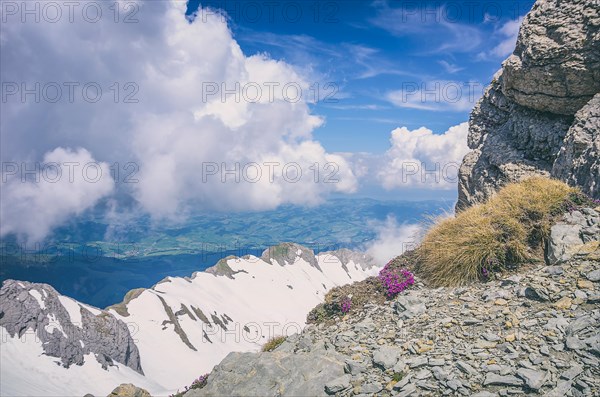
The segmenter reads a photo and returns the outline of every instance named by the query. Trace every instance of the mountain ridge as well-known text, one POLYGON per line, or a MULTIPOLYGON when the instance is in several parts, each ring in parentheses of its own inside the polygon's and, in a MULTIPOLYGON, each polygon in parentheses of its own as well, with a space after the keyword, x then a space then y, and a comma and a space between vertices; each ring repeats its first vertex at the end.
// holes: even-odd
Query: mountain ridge
POLYGON ((128 292, 121 303, 102 309, 94 308, 61 295, 49 285, 6 280, 0 290, 0 329, 11 348, 2 350, 2 360, 6 359, 5 354, 40 349, 28 362, 16 362, 11 369, 3 367, 3 378, 12 382, 3 382, 2 393, 21 395, 48 395, 53 393, 51 386, 45 391, 31 378, 26 383, 28 365, 46 367, 40 360, 51 362, 58 360, 65 369, 52 376, 72 382, 68 371, 81 367, 90 372, 90 377, 102 378, 97 386, 82 384, 73 390, 107 393, 120 383, 134 383, 161 395, 191 381, 203 366, 207 371, 231 350, 246 351, 258 350, 272 331, 282 332, 282 325, 294 330, 302 327, 309 309, 321 300, 330 287, 366 277, 376 270, 373 260, 365 255, 348 251, 314 254, 311 250, 292 243, 284 243, 266 250, 260 258, 252 256, 232 257, 220 261, 211 270, 194 273, 191 277, 168 277, 149 288, 134 289, 128 292), (165 372, 162 368, 168 359, 181 362, 188 361, 191 365, 165 372), (88 326, 105 330, 99 344, 89 337, 88 326), (78 309, 84 321, 79 328, 72 318, 78 309), (261 291, 261 302, 257 303, 251 291, 261 291), (102 369, 94 370, 91 359, 92 355, 102 369), (130 368, 140 376, 132 376, 123 366, 130 368), (260 327, 251 330, 254 322, 260 327), (23 388, 29 382, 35 385, 23 388), (286 311, 293 308, 291 316, 286 311), (24 343, 17 343, 23 337, 24 343))

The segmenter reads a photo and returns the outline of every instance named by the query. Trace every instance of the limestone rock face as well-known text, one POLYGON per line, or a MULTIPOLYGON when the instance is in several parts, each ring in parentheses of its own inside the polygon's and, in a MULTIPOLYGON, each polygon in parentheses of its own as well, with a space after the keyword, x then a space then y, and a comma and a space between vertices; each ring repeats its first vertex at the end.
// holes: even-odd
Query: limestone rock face
POLYGON ((242 353, 232 352, 218 365, 214 369, 210 375, 206 386, 202 389, 192 390, 186 393, 184 397, 249 395, 254 396, 297 396, 301 395, 314 396, 327 395, 349 387, 350 375, 346 376, 348 382, 341 382, 344 375, 344 365, 346 357, 323 344, 312 345, 303 351, 297 351, 295 343, 299 341, 298 335, 293 335, 291 340, 285 342, 272 352, 260 353, 242 353))
POLYGON ((29 283, 24 281, 6 280, 0 290, 0 326, 5 328, 10 337, 22 337, 26 334, 35 333, 35 337, 42 343, 45 355, 58 358, 66 369, 72 365, 83 365, 85 355, 92 353, 105 369, 116 361, 129 367, 143 375, 139 351, 130 334, 127 324, 108 313, 85 305, 81 305, 72 299, 62 296, 53 288, 46 284, 29 283))
POLYGON ((457 211, 487 199, 505 184, 536 175, 555 177, 575 186, 580 186, 584 192, 596 198, 600 197, 599 123, 600 59, 600 3, 591 1, 538 0, 522 24, 515 51, 504 63, 470 116, 468 143, 472 151, 466 155, 460 168, 457 211))
POLYGON ((557 114, 572 115, 585 105, 600 89, 600 5, 597 1, 583 0, 538 0, 522 24, 515 51, 504 63, 505 78, 503 82, 503 92, 518 104, 540 111, 557 114))
POLYGON ((565 138, 563 145, 553 166, 552 175, 573 185, 579 186, 594 197, 600 196, 600 92, 582 108, 577 113, 574 121, 565 138))

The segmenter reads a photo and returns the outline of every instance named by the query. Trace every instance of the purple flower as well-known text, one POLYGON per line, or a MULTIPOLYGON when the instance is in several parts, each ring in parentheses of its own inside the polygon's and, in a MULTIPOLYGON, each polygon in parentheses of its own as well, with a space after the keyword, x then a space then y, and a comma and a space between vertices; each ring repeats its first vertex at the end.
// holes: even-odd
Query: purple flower
POLYGON ((486 270, 488 269, 484 267, 483 269, 482 267, 482 274, 484 278, 488 278, 489 274, 488 270, 486 270))
POLYGON ((351 307, 351 299, 350 297, 346 297, 342 302, 341 306, 341 310, 343 313, 347 313, 350 311, 351 307))
POLYGON ((391 264, 389 261, 379 273, 379 279, 386 290, 387 297, 392 297, 401 292, 409 286, 415 284, 414 275, 406 269, 392 269, 391 264))

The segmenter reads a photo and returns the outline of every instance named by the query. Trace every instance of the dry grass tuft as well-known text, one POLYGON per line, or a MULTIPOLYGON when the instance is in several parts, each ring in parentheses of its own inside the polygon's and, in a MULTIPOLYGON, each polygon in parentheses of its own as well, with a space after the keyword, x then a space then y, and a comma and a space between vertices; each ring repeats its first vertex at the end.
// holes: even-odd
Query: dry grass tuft
POLYGON ((456 217, 441 219, 434 224, 425 236, 421 245, 416 251, 419 274, 435 286, 450 286, 463 285, 480 279, 484 273, 515 267, 525 262, 543 259, 543 243, 549 232, 553 219, 562 212, 565 203, 576 190, 559 181, 541 177, 534 177, 521 182, 507 185, 485 203, 471 207, 459 213, 456 217))
POLYGON ((286 340, 286 336, 274 336, 265 343, 262 347, 261 351, 264 352, 270 352, 274 350, 279 346, 286 340))

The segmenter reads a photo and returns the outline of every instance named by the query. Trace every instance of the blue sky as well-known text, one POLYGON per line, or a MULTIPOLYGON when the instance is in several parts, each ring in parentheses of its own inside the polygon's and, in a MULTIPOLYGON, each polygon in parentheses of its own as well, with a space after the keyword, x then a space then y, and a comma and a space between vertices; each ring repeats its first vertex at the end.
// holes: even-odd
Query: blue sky
POLYGON ((411 200, 435 199, 456 200, 457 170, 467 152, 468 114, 502 63, 514 50, 521 18, 530 10, 533 1, 475 1, 459 2, 389 1, 211 0, 201 3, 168 0, 131 2, 92 2, 104 10, 96 21, 77 10, 73 17, 65 7, 57 21, 33 16, 17 1, 2 13, 0 72, 4 99, 0 111, 0 155, 7 168, 3 170, 0 237, 11 233, 37 241, 74 217, 102 205, 110 219, 135 210, 159 220, 180 221, 195 211, 266 211, 286 205, 316 206, 333 197, 363 197, 411 200), (275 82, 281 87, 293 82, 302 88, 300 102, 289 101, 280 88, 273 99, 243 100, 218 95, 206 96, 208 86, 239 84, 263 86, 275 82), (105 94, 90 101, 89 86, 105 94), (99 179, 90 178, 84 172, 91 165, 99 179), (70 164, 78 165, 73 179, 70 164))
MULTIPOLYGON (((293 1, 211 0, 202 2, 202 6, 224 11, 234 36, 246 54, 265 53, 294 65, 310 76, 310 82, 321 88, 321 93, 330 96, 313 105, 314 112, 325 117, 326 124, 314 131, 314 135, 328 151, 383 153, 389 146, 389 134, 392 129, 403 125, 411 129, 425 126, 437 133, 442 133, 450 127, 468 120, 470 110, 504 60, 513 50, 520 19, 532 8, 533 1, 355 1, 293 1), (419 93, 420 88, 428 89, 430 93, 419 93)), ((188 3, 189 12, 197 8, 200 2, 193 0, 188 3)), ((307 94, 314 95, 315 89, 307 94)))

